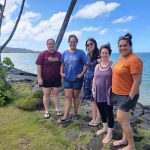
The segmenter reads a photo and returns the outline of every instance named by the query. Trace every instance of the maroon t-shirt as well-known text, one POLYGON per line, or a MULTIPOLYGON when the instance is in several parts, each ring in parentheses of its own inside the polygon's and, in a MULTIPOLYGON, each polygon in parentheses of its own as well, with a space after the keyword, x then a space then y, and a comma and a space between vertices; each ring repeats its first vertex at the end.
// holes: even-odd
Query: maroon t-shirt
POLYGON ((61 54, 59 52, 55 51, 52 53, 47 50, 46 50, 42 52, 41 52, 38 57, 36 61, 37 66, 38 65, 41 65, 42 67, 42 77, 43 81, 47 81, 58 80, 60 81, 61 80, 60 71, 60 67, 61 63, 60 58, 61 60, 61 54))

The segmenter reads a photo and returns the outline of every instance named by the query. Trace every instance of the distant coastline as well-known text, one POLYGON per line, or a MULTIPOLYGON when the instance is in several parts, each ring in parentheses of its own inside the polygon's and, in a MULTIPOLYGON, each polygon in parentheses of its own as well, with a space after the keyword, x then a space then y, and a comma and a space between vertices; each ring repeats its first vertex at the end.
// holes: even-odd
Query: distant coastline
POLYGON ((1 52, 4 53, 39 53, 39 51, 36 51, 28 49, 22 48, 17 48, 8 47, 4 48, 5 49, 1 52))

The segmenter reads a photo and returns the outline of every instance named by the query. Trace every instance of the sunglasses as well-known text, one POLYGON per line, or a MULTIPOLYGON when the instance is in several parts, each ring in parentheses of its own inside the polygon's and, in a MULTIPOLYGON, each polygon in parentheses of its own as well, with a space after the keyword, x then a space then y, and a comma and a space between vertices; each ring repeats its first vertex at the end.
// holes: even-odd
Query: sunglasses
POLYGON ((121 36, 120 35, 119 40, 124 39, 129 39, 131 37, 127 36, 121 36))
POLYGON ((94 45, 94 43, 90 43, 86 45, 88 46, 86 47, 94 45))

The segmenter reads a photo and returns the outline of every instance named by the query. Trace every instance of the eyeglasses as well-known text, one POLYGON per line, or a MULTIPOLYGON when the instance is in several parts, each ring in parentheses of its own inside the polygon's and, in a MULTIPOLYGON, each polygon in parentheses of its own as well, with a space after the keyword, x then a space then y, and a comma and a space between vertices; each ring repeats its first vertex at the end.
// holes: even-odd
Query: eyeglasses
POLYGON ((91 46, 95 43, 90 43, 85 46, 89 47, 87 46, 91 46))

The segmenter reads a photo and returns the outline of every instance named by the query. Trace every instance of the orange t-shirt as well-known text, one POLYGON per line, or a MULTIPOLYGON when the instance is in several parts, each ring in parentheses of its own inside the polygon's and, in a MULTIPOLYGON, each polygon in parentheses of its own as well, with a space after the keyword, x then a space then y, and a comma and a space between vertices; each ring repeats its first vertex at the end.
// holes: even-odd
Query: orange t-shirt
POLYGON ((112 71, 112 91, 114 94, 125 95, 129 95, 133 82, 132 75, 135 74, 142 74, 143 65, 142 61, 134 54, 132 53, 126 57, 121 57, 116 64, 114 64, 112 71))

